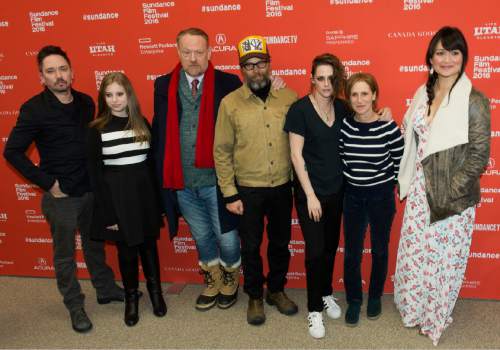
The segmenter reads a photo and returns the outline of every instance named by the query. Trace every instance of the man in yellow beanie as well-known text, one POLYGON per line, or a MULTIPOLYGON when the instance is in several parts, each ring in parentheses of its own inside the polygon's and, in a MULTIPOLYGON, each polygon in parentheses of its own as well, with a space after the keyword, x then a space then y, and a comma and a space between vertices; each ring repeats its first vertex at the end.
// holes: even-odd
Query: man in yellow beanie
POLYGON ((241 242, 241 252, 244 277, 244 290, 249 296, 247 318, 248 324, 257 325, 266 322, 263 303, 264 281, 267 285, 266 302, 270 305, 275 305, 280 312, 287 315, 297 314, 298 307, 284 292, 290 257, 288 246, 291 238, 291 223, 292 195, 290 181, 291 169, 290 152, 288 136, 283 130, 286 114, 290 105, 297 99, 297 93, 287 88, 276 90, 271 89, 270 68, 271 59, 265 39, 255 35, 244 38, 238 45, 239 60, 244 83, 241 87, 229 94, 221 101, 216 124, 214 146, 214 159, 217 177, 227 208, 230 212, 241 216, 239 230, 241 242), (267 219, 269 273, 264 277, 262 259, 260 253, 264 228, 264 218, 267 219))

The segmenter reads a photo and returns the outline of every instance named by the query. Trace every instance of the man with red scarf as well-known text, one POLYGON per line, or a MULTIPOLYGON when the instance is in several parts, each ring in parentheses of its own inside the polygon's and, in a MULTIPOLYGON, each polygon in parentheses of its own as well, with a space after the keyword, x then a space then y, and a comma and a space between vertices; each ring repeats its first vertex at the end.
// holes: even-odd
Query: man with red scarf
POLYGON ((225 208, 215 174, 213 156, 214 127, 220 102, 224 96, 240 87, 241 80, 235 75, 216 70, 210 61, 211 53, 207 35, 203 30, 196 28, 188 28, 177 34, 177 47, 180 62, 172 72, 156 79, 154 87, 154 115, 152 127, 152 143, 155 154, 156 167, 171 239, 177 234, 179 216, 183 216, 189 227, 196 244, 199 256, 199 264, 207 286, 196 300, 196 310, 207 310, 217 304, 222 310, 230 307, 237 301, 240 261, 240 243, 236 227, 239 220, 225 208))

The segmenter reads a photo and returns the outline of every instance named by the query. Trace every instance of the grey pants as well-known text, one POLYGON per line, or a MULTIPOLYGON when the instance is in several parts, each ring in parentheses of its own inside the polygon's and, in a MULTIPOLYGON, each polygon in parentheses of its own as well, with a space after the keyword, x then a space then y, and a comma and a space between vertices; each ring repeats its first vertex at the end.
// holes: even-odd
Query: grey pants
POLYGON ((41 207, 46 219, 50 226, 53 242, 53 258, 58 288, 64 299, 64 303, 69 310, 73 310, 84 307, 84 296, 77 278, 77 270, 75 258, 75 235, 77 228, 80 233, 84 259, 91 277, 92 284, 96 290, 98 297, 105 297, 118 294, 118 288, 114 280, 114 273, 105 261, 104 242, 91 240, 89 235, 93 206, 93 196, 90 192, 80 197, 54 198, 50 193, 43 193, 41 207))

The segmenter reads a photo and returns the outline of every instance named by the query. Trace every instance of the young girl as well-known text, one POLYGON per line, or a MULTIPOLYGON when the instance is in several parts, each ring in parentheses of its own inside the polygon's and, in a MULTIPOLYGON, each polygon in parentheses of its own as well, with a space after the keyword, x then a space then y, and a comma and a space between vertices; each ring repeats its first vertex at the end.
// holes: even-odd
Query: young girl
POLYGON ((165 316, 167 309, 162 293, 160 278, 159 261, 156 241, 159 235, 161 219, 149 154, 151 133, 148 122, 142 115, 134 90, 128 78, 121 72, 107 74, 102 81, 98 97, 98 117, 90 125, 88 140, 88 155, 89 173, 95 199, 92 233, 95 239, 102 239, 116 242, 120 270, 125 291, 125 311, 124 320, 127 326, 134 326, 138 321, 138 256, 140 255, 154 314, 159 317, 165 316))

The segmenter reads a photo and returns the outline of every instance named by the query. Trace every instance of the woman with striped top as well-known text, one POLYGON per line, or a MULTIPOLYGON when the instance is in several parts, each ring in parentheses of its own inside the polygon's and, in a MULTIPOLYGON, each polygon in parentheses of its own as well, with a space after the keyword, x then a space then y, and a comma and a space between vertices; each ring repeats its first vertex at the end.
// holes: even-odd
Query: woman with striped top
POLYGON ((381 313, 381 299, 387 274, 389 237, 395 210, 394 187, 404 146, 404 141, 398 126, 394 121, 380 121, 378 116, 374 111, 379 93, 378 84, 372 75, 365 73, 356 73, 349 78, 346 85, 346 95, 355 114, 353 117, 345 118, 342 123, 339 150, 344 166, 345 185, 344 204, 344 233, 345 239, 344 280, 348 305, 345 318, 347 326, 356 326, 359 320, 360 307, 362 303, 361 264, 365 234, 368 224, 370 228, 372 262, 367 313, 368 319, 377 319, 381 313))
POLYGON ((88 155, 89 173, 95 198, 94 213, 92 226, 93 238, 114 241, 118 251, 119 266, 125 291, 125 311, 124 320, 127 326, 134 326, 138 321, 138 256, 140 255, 154 314, 159 317, 165 316, 167 309, 162 294, 158 254, 156 241, 159 235, 161 219, 149 154, 151 133, 148 122, 142 115, 134 90, 128 78, 122 73, 110 73, 103 78, 98 97, 98 117, 90 125, 88 140, 88 155))

